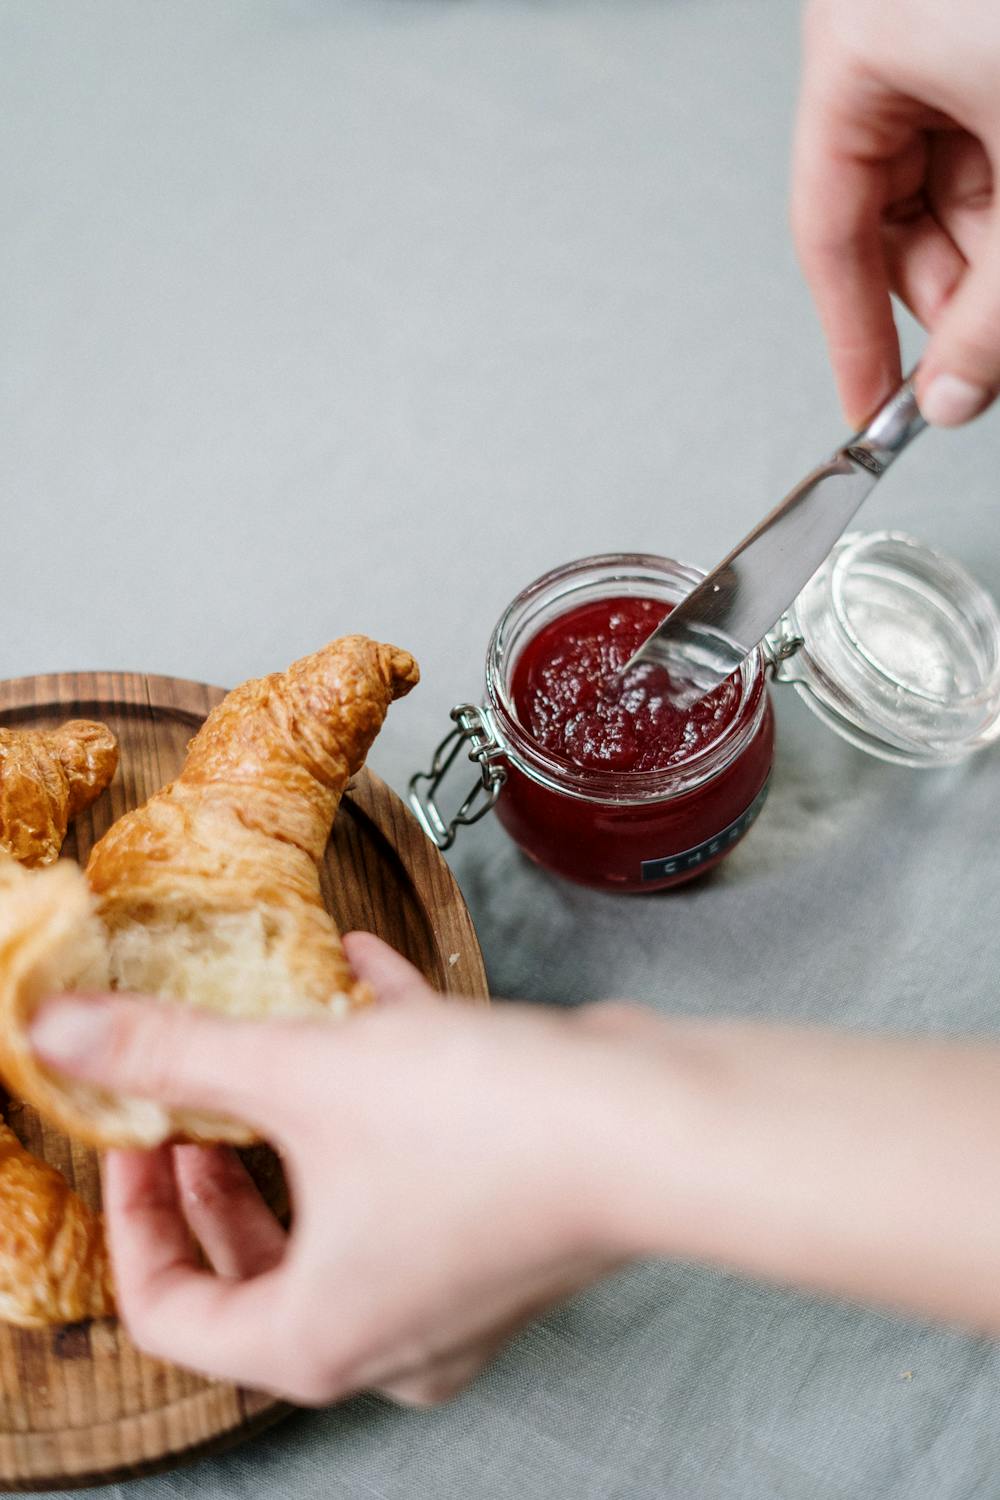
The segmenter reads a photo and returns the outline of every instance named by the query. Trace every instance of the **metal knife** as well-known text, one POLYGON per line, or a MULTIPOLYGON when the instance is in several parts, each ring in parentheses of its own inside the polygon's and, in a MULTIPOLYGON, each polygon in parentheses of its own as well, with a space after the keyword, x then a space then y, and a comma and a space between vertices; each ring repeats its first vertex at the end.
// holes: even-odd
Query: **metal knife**
POLYGON ((634 654, 622 672, 647 661, 666 667, 671 676, 670 695, 678 707, 688 707, 724 681, 749 656, 815 573, 883 473, 926 424, 919 411, 913 387, 914 372, 856 435, 797 485, 782 502, 753 529, 720 564, 673 609, 634 654))

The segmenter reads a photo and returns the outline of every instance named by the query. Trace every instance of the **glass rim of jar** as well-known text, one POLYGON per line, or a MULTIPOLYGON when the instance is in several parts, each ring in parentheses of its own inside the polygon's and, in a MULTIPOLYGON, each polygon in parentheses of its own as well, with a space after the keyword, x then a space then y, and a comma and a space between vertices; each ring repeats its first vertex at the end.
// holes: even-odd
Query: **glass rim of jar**
POLYGON ((547 789, 594 803, 641 804, 665 800, 698 789, 726 769, 748 746, 763 719, 767 706, 763 653, 759 647, 739 667, 741 694, 737 710, 720 735, 677 766, 651 771, 615 772, 581 768, 541 747, 519 719, 509 691, 510 677, 520 651, 546 623, 568 612, 573 605, 620 591, 642 597, 650 587, 666 603, 677 603, 706 574, 695 566, 655 554, 630 552, 595 554, 566 563, 537 577, 516 595, 498 619, 487 648, 485 680, 487 709, 501 750, 519 770, 547 789))
POLYGON ((796 639, 798 648, 776 666, 775 681, 791 683, 817 718, 842 738, 880 759, 917 768, 936 768, 958 763, 1000 738, 1000 613, 993 598, 959 561, 901 530, 846 532, 785 614, 776 631, 796 639), (928 640, 950 669, 940 681, 924 683, 884 654, 867 621, 855 619, 853 594, 862 580, 872 619, 905 620, 907 643, 928 640), (882 591, 872 610, 872 579, 882 591))

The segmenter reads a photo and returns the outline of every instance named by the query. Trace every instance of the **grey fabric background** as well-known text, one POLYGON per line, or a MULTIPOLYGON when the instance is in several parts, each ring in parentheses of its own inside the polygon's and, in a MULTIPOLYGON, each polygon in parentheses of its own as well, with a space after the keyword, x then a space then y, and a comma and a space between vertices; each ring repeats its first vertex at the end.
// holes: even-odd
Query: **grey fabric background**
MULTIPOLYGON (((425 669, 422 688, 394 711, 371 761, 398 789, 429 756, 453 702, 478 695, 488 633, 507 599, 542 569, 595 550, 641 548, 709 564, 842 432, 824 353, 786 233, 787 161, 796 82, 797 4, 778 0, 77 0, 9 0, 0 10, 0 471, 4 549, 0 675, 116 665, 230 683, 278 667, 341 631, 364 630, 412 647, 425 669)), ((602 1285, 530 1330, 461 1401, 433 1413, 409 1414, 368 1399, 294 1420, 232 1455, 114 1492, 147 1496, 621 1500, 963 1500, 1000 1495, 997 1350, 969 1338, 754 1286, 705 1270, 657 1264, 602 1285)), ((712 881, 665 898, 614 898, 561 885, 527 865, 490 823, 467 832, 453 856, 498 993, 565 1003, 616 992, 668 1011, 831 1020, 854 1026, 996 1031, 998 755, 953 772, 919 773, 883 766, 838 742, 786 690, 778 693, 779 749, 771 801, 752 835, 712 881)), ((999 592, 995 414, 958 435, 928 434, 866 507, 866 526, 897 525, 947 548, 999 592)))

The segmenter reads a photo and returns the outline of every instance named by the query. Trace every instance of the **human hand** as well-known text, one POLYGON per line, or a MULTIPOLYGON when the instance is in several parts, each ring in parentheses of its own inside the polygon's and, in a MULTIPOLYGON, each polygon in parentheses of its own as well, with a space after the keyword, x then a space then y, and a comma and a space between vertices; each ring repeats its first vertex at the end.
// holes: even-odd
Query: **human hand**
POLYGON ((239 1022, 121 997, 49 1000, 32 1026, 36 1049, 62 1072, 119 1089, 245 1118, 282 1152, 294 1203, 293 1231, 286 1237, 230 1152, 189 1146, 109 1154, 104 1175, 108 1230, 120 1310, 138 1345, 156 1355, 308 1404, 321 1404, 366 1388, 421 1405, 460 1390, 515 1330, 557 1301, 632 1258, 666 1255, 722 1265, 784 1284, 893 1307, 1000 1336, 1000 1215, 988 1209, 1000 1196, 1000 1045, 859 1034, 727 1020, 698 1021, 605 1004, 561 1014, 508 1004, 489 1010, 440 1001, 406 962, 369 935, 356 935, 347 941, 354 968, 377 989, 380 1005, 340 1027, 303 1021, 239 1022))
POLYGON ((280 1150, 291 1186, 294 1225, 288 1237, 267 1209, 235 1155, 223 1149, 191 1146, 108 1153, 103 1179, 107 1225, 121 1315, 138 1346, 157 1356, 310 1405, 373 1388, 404 1402, 441 1401, 461 1388, 520 1326, 631 1255, 616 1209, 616 1187, 629 1149, 629 1110, 643 1079, 658 1089, 641 1036, 646 1019, 613 1006, 561 1014, 507 1005, 492 1010, 441 1001, 406 961, 369 934, 346 940, 355 971, 374 985, 380 1004, 343 1025, 223 1020, 146 1000, 50 1000, 32 1028, 36 1047, 53 1067, 121 1090, 217 1110, 251 1122, 280 1150), (192 1231, 212 1267, 206 1270, 192 1241, 192 1231))
POLYGON ((799 257, 819 309, 845 413, 856 426, 900 383, 900 356, 889 296, 893 290, 931 333, 918 375, 917 396, 923 415, 935 425, 957 426, 980 413, 1000 391, 1000 220, 994 204, 994 163, 1000 153, 1000 8, 991 0, 820 0, 811 0, 805 15, 803 76, 797 125, 792 192, 792 225, 799 257))

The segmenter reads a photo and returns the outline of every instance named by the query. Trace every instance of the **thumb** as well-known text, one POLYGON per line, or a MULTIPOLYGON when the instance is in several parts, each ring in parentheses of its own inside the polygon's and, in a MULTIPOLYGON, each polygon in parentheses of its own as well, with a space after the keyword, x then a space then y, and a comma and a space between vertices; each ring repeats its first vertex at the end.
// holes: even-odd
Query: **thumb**
POLYGON ((329 1023, 295 1020, 254 1021, 217 1016, 145 997, 73 995, 48 999, 38 1007, 28 1033, 35 1054, 57 1072, 107 1088, 116 1094, 150 1098, 167 1105, 203 1110, 248 1123, 273 1138, 284 1139, 298 1131, 304 1106, 303 1080, 314 1070, 330 1030, 329 1023))
POLYGON ((375 991, 379 1007, 437 999, 436 995, 417 968, 392 947, 371 933, 360 931, 345 935, 343 942, 351 966, 358 978, 369 983, 375 991))
POLYGON ((932 424, 948 428, 961 425, 983 412, 1000 390, 1000 209, 995 209, 983 248, 943 310, 923 358, 917 380, 917 398, 923 416, 932 424))

